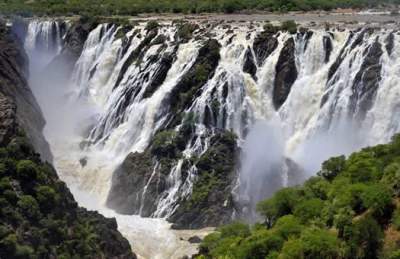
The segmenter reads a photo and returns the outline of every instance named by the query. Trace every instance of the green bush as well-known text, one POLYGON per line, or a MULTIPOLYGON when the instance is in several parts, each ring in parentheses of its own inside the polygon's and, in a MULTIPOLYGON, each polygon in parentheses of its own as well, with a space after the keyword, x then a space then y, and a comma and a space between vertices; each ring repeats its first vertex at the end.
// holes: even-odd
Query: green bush
POLYGON ((35 198, 29 195, 25 195, 21 197, 20 198, 20 199, 17 204, 17 205, 23 214, 27 216, 28 218, 33 219, 38 219, 40 215, 40 211, 39 206, 35 198))
POLYGON ((305 200, 296 205, 294 211, 294 215, 301 220, 301 222, 305 223, 318 218, 320 217, 324 206, 324 204, 322 200, 315 198, 313 199, 305 200))
POLYGON ((58 196, 54 189, 48 186, 39 186, 36 191, 36 198, 41 208, 46 211, 50 211, 58 200, 58 196))
POLYGON ((318 172, 318 175, 323 177, 324 178, 329 181, 333 180, 344 168, 345 166, 345 158, 344 156, 340 156, 338 157, 334 157, 322 163, 322 170, 318 172))
POLYGON ((147 31, 151 31, 159 28, 160 26, 158 22, 153 20, 152 20, 148 22, 145 28, 147 31))
POLYGON ((350 240, 351 254, 352 258, 364 258, 368 259, 377 258, 379 250, 382 246, 383 242, 383 232, 379 224, 370 216, 365 216, 355 222, 351 230, 350 240))
POLYGON ((17 169, 17 174, 19 178, 25 181, 30 181, 35 180, 38 174, 38 170, 36 164, 30 160, 22 160, 17 163, 16 171, 17 169))
POLYGON ((280 29, 284 31, 286 31, 290 33, 291 34, 295 34, 297 31, 297 24, 292 20, 288 20, 290 21, 286 21, 282 22, 281 27, 280 29))

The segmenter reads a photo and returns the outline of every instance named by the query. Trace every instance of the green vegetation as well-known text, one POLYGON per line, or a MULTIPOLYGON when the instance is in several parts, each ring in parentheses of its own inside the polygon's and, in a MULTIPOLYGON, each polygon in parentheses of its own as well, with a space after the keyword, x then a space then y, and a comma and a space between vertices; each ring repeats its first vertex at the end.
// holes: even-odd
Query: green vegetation
POLYGON ((133 258, 128 243, 117 231, 117 226, 115 220, 106 219, 95 212, 89 212, 84 209, 79 208, 64 183, 59 180, 55 171, 51 165, 42 162, 39 157, 24 137, 16 137, 5 147, 0 147, 0 258, 115 258, 119 256, 126 258, 133 258))
POLYGON ((290 259, 294 258, 311 259, 349 259, 360 258, 371 259, 376 258, 389 259, 400 258, 400 135, 396 135, 389 144, 366 148, 349 156, 347 159, 343 156, 332 158, 322 164, 322 168, 317 177, 313 177, 300 186, 285 188, 279 191, 272 197, 259 203, 258 210, 260 214, 264 219, 264 223, 251 226, 237 222, 219 228, 203 240, 198 258, 247 258, 290 259))
POLYGON ((4 14, 18 14, 27 16, 34 15, 71 15, 75 14, 86 15, 135 15, 138 13, 162 12, 185 13, 193 13, 216 12, 232 13, 242 10, 252 10, 256 9, 261 10, 286 12, 301 10, 306 11, 318 9, 348 8, 371 7, 386 4, 398 4, 400 0, 383 0, 379 1, 363 0, 217 0, 213 1, 209 0, 148 0, 150 1, 142 0, 34 0, 30 1, 22 0, 0 0, 0 11, 4 14))

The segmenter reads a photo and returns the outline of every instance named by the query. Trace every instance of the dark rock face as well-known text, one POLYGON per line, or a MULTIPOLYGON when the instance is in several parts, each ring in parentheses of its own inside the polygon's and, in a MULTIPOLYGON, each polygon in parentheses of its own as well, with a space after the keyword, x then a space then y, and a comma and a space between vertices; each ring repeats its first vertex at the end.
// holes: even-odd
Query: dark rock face
POLYGON ((171 53, 165 53, 161 59, 160 65, 157 68, 153 76, 152 81, 147 87, 143 95, 144 99, 145 98, 151 97, 154 92, 161 86, 165 79, 167 75, 169 70, 174 62, 175 54, 171 53))
POLYGON ((355 117, 359 119, 363 119, 366 113, 371 107, 375 98, 377 89, 381 80, 381 70, 382 66, 380 63, 380 59, 383 53, 381 44, 376 40, 369 48, 364 55, 363 63, 360 69, 355 78, 354 83, 352 87, 353 93, 350 98, 351 112, 352 113, 356 112, 355 117), (356 107, 359 107, 359 110, 356 110, 356 107))
POLYGON ((249 47, 246 51, 245 56, 245 62, 243 66, 243 70, 244 72, 250 74, 256 81, 256 77, 257 67, 254 62, 254 58, 250 48, 249 47))
POLYGON ((145 38, 138 46, 135 50, 131 52, 129 56, 126 60, 121 69, 117 79, 114 85, 114 88, 118 86, 122 80, 125 74, 128 69, 132 64, 134 62, 141 58, 139 57, 144 54, 150 46, 150 42, 157 36, 157 29, 153 29, 148 32, 145 38))
POLYGON ((199 93, 199 89, 213 76, 218 65, 220 58, 219 49, 220 51, 220 45, 216 39, 210 39, 200 48, 198 56, 192 67, 189 70, 181 79, 171 92, 167 101, 165 102, 170 104, 171 110, 174 114, 175 118, 173 120, 172 124, 178 124, 178 119, 177 114, 184 111, 184 110, 199 93))
POLYGON ((189 238, 188 241, 190 243, 201 243, 202 239, 200 237, 196 236, 193 236, 189 238))
POLYGON ((323 39, 323 45, 325 52, 325 63, 328 63, 330 59, 331 54, 333 50, 333 46, 331 38, 327 36, 324 36, 323 39))
POLYGON ((221 132, 212 137, 209 150, 199 158, 196 164, 198 171, 198 179, 194 184, 192 194, 184 200, 180 202, 180 205, 174 213, 168 220, 174 223, 172 227, 176 229, 194 229, 209 226, 218 226, 227 223, 232 220, 232 216, 234 209, 232 194, 232 190, 236 179, 235 165, 238 149, 237 150, 236 138, 232 133, 226 132, 221 132))
POLYGON ((328 81, 330 81, 333 77, 337 71, 344 59, 345 55, 346 48, 348 47, 351 41, 354 36, 354 33, 351 33, 344 46, 339 54, 337 58, 330 68, 328 74, 328 81))
POLYGON ((135 214, 139 214, 143 216, 150 216, 156 208, 156 201, 159 195, 165 188, 165 179, 161 177, 158 171, 153 176, 153 169, 155 165, 149 152, 143 153, 130 153, 119 168, 114 172, 112 180, 112 186, 107 199, 107 206, 122 214, 126 214, 130 215, 135 214))
POLYGON ((257 36, 254 41, 253 46, 254 53, 255 53, 258 66, 261 66, 267 57, 276 49, 278 45, 278 41, 276 37, 275 37, 273 33, 265 32, 263 32, 257 36))
POLYGON ((394 36, 393 32, 388 35, 388 36, 385 40, 385 47, 390 57, 391 53, 392 54, 394 46, 394 36))
POLYGON ((295 43, 292 37, 286 41, 282 50, 279 57, 278 62, 276 66, 276 74, 274 84, 273 97, 273 101, 274 107, 278 110, 285 101, 289 94, 293 84, 297 78, 298 74, 296 67, 295 60, 295 43))
POLYGON ((41 111, 25 79, 28 75, 27 67, 28 61, 26 54, 17 38, 10 35, 8 31, 4 31, 0 36, 0 104, 2 111, 0 126, 2 133, 3 142, 14 134, 16 129, 17 124, 26 131, 27 136, 36 149, 42 156, 42 158, 48 161, 52 161, 51 153, 48 144, 42 135, 42 131, 45 124, 41 111))

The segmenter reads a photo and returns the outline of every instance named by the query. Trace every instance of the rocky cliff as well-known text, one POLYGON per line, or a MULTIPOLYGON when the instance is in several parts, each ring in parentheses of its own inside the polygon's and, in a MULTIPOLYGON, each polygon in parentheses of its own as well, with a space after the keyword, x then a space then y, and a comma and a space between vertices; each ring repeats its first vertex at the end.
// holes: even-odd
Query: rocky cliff
POLYGON ((122 237, 118 231, 115 219, 107 219, 97 213, 78 207, 72 195, 64 183, 60 181, 54 168, 46 161, 51 161, 51 154, 48 146, 42 134, 42 130, 45 122, 26 81, 27 73, 27 59, 16 38, 11 35, 8 28, 1 24, 0 29, 0 208, 0 258, 70 258, 74 257, 85 258, 137 258, 132 252, 128 241, 122 237))

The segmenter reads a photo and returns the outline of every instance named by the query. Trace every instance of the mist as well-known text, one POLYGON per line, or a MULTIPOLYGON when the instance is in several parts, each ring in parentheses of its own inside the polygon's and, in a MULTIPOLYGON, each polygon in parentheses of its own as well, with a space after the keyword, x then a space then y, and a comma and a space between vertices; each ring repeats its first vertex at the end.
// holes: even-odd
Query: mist
POLYGON ((315 175, 320 169, 323 162, 332 157, 343 155, 348 155, 358 149, 366 145, 365 140, 366 135, 364 131, 359 128, 357 124, 348 120, 342 120, 336 125, 332 126, 326 131, 318 131, 313 135, 312 135, 297 147, 293 153, 292 157, 303 169, 307 175, 307 177, 315 175))
POLYGON ((240 162, 239 184, 237 193, 239 204, 243 206, 242 214, 251 221, 255 220, 257 216, 255 212, 255 205, 261 200, 269 196, 275 191, 282 187, 284 183, 283 169, 284 163, 284 152, 285 142, 279 120, 275 119, 270 121, 258 121, 253 125, 243 143, 242 152, 240 162))

